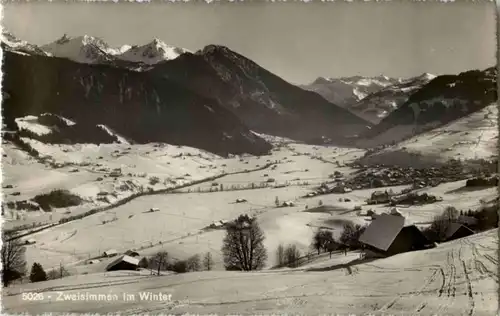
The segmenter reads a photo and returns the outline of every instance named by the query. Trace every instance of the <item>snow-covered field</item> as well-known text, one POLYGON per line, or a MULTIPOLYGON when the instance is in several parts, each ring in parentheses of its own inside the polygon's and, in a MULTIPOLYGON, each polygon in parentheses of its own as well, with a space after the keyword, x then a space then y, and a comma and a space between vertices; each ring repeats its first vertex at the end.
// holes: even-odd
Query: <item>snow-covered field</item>
MULTIPOLYGON (((493 308, 490 279, 477 279, 494 269, 481 252, 487 250, 469 244, 449 243, 430 251, 401 255, 379 261, 376 265, 366 264, 339 270, 328 268, 358 258, 360 253, 334 254, 332 258, 322 255, 298 269, 268 270, 252 273, 223 272, 221 249, 224 233, 222 229, 206 229, 211 223, 231 220, 242 214, 256 215, 266 237, 265 246, 269 254, 267 268, 276 264, 274 252, 279 244, 295 244, 303 255, 309 252, 312 236, 318 228, 329 228, 338 237, 345 222, 369 225, 369 217, 363 216, 369 208, 379 214, 391 210, 385 205, 365 205, 374 189, 358 190, 343 194, 332 194, 302 198, 337 170, 348 175, 356 171, 344 165, 365 154, 363 150, 298 144, 270 137, 276 147, 270 155, 261 157, 243 156, 224 158, 192 148, 157 144, 139 145, 118 144, 100 145, 49 145, 25 138, 33 148, 60 166, 55 169, 30 157, 11 144, 3 145, 4 183, 14 185, 5 191, 7 201, 28 199, 40 193, 58 189, 67 189, 85 198, 86 204, 69 209, 72 215, 102 204, 97 198, 103 191, 113 198, 111 202, 148 188, 156 190, 226 173, 224 177, 181 189, 177 192, 142 196, 120 206, 30 235, 37 243, 27 246, 26 257, 28 266, 38 261, 47 271, 63 265, 73 276, 61 280, 35 284, 15 285, 7 291, 28 291, 39 286, 51 291, 105 293, 109 291, 131 293, 142 291, 172 291, 174 301, 161 304, 152 302, 102 302, 91 307, 96 312, 121 311, 125 313, 134 313, 162 311, 204 313, 223 311, 245 313, 277 311, 316 313, 328 311, 353 312, 415 310, 461 314, 461 308, 472 309, 472 300, 455 300, 452 294, 435 301, 441 282, 445 284, 445 290, 469 297, 466 279, 482 289, 471 292, 474 300, 485 300, 483 305, 474 305, 474 311, 468 315, 486 315, 493 308), (95 264, 88 264, 89 259, 101 256, 107 249, 115 249, 121 253, 131 249, 137 250, 141 257, 152 255, 160 250, 167 251, 171 259, 184 259, 195 254, 211 253, 215 263, 213 272, 194 273, 156 277, 134 273, 102 273, 112 258, 106 258, 95 264), (281 202, 293 202, 292 206, 276 207, 276 198, 281 202), (252 184, 268 183, 269 187, 252 189, 252 184), (313 211, 319 204, 328 207, 327 211, 313 211), (121 171, 121 177, 112 174, 118 167, 121 171), (151 177, 158 177, 158 183, 150 184, 151 177), (245 290, 237 290, 236 283, 245 286, 245 290), (466 269, 467 273, 455 274, 458 269, 466 269), (459 254, 464 258, 466 267, 458 259, 459 254), (361 214, 353 209, 361 205, 361 214), (394 290, 396 282, 403 290, 394 290), (18 190, 21 195, 10 195, 18 190), (271 163, 266 169, 257 170, 271 163), (251 300, 256 301, 254 310, 251 300)), ((482 201, 489 201, 496 197, 496 188, 462 191, 465 181, 459 181, 419 190, 444 198, 436 203, 399 209, 407 224, 426 225, 449 205, 465 210, 478 208, 482 201)), ((20 296, 5 296, 5 307, 13 312, 34 311, 90 311, 84 303, 55 302, 56 294, 50 294, 52 299, 37 303, 31 301, 22 306, 20 296)), ((52 212, 24 212, 21 220, 6 222, 11 225, 27 222, 27 215, 33 221, 58 220, 68 209, 56 209, 52 212)), ((480 235, 481 246, 492 244, 493 234, 480 235)), ((407 186, 391 187, 397 193, 407 186)), ((17 212, 6 210, 7 217, 17 212)))
POLYGON ((81 312, 101 313, 118 312, 125 314, 162 313, 180 314, 191 313, 259 314, 276 312, 299 313, 310 315, 338 313, 344 314, 445 315, 495 315, 498 306, 497 293, 498 284, 497 267, 498 230, 496 229, 466 238, 442 244, 433 249, 396 255, 388 258, 340 268, 335 266, 355 257, 353 253, 349 258, 339 253, 331 259, 320 258, 317 263, 298 269, 271 270, 256 272, 225 272, 221 271, 201 272, 162 276, 149 276, 145 273, 135 272, 112 272, 73 276, 58 280, 15 286, 3 290, 4 311, 8 313, 81 312), (165 301, 156 301, 140 297, 141 293, 165 293, 165 301), (90 297, 86 300, 71 299, 72 295, 88 296, 97 294, 111 295, 99 301, 90 297), (25 293, 34 293, 38 295, 29 300, 25 293), (124 301, 124 293, 129 299, 124 301))
MULTIPOLYGON (((410 160, 414 166, 417 161, 439 161, 443 162, 453 158, 463 160, 490 159, 498 156, 498 150, 497 146, 498 142, 498 109, 496 103, 489 106, 468 116, 450 123, 446 125, 418 135, 408 139, 374 154, 367 158, 366 162, 377 164, 390 161, 394 164, 401 164, 410 160)), ((383 134, 389 135, 398 133, 403 137, 408 133, 398 130, 390 130, 383 134)), ((380 135, 379 139, 385 135, 380 135)))
POLYGON ((4 228, 9 228, 24 224, 57 222, 61 218, 82 213, 98 206, 103 206, 149 188, 157 190, 225 173, 249 171, 245 173, 232 175, 183 189, 184 194, 166 194, 140 197, 124 205, 32 235, 38 243, 29 247, 27 254, 29 263, 36 261, 49 268, 61 264, 81 263, 85 259, 100 255, 105 249, 114 248, 124 251, 131 248, 146 248, 140 253, 149 254, 167 245, 171 254, 181 257, 214 249, 220 251, 221 231, 205 232, 203 236, 195 238, 199 231, 215 221, 230 220, 243 213, 258 214, 272 211, 272 219, 262 219, 263 226, 273 223, 268 230, 270 246, 274 247, 277 242, 295 242, 307 249, 312 230, 304 219, 279 218, 288 213, 296 213, 304 208, 305 204, 296 200, 311 190, 313 186, 328 179, 328 175, 337 170, 347 174, 353 171, 345 167, 337 167, 334 161, 349 161, 364 154, 362 150, 322 147, 294 144, 278 148, 271 155, 262 157, 244 156, 225 159, 193 148, 155 144, 143 145, 114 144, 104 145, 50 145, 29 139, 23 140, 60 167, 54 168, 30 157, 10 143, 4 144, 4 185, 13 185, 5 190, 5 202, 31 199, 36 195, 58 189, 66 189, 84 198, 86 203, 75 207, 55 209, 51 212, 6 209, 4 228), (248 190, 250 183, 266 182, 270 177, 276 180, 268 188, 248 190), (197 193, 198 186, 204 191, 213 186, 213 182, 224 186, 224 192, 197 193), (283 226, 306 232, 291 238, 283 236, 283 226), (275 197, 282 201, 296 201, 296 207, 276 208, 275 197), (251 171, 263 167, 271 162, 278 162, 276 169, 269 168, 258 171, 251 171), (293 185, 280 188, 270 188, 288 182, 293 185), (228 191, 232 186, 239 186, 246 190, 228 191), (156 207, 161 210, 153 214, 144 212, 156 207), (113 171, 118 168, 122 171, 120 176, 113 176, 113 171), (247 203, 235 203, 237 198, 245 198, 247 203), (160 180, 154 185, 149 181, 155 176, 160 180), (109 203, 98 200, 105 194, 109 203), (106 237, 102 237, 102 228, 106 229, 106 237), (211 241, 214 246, 203 246, 211 241))
MULTIPOLYGON (((345 221, 363 225, 369 224, 369 217, 358 215, 353 207, 362 206, 361 215, 370 209, 379 214, 390 211, 389 207, 382 205, 366 205, 365 201, 375 189, 359 190, 344 194, 333 194, 309 198, 300 198, 310 191, 310 187, 291 186, 277 189, 266 188, 262 189, 205 193, 185 193, 144 196, 116 208, 61 225, 30 236, 38 240, 36 244, 28 246, 27 251, 28 262, 38 262, 48 268, 56 267, 61 263, 71 266, 79 271, 88 259, 99 256, 107 249, 116 249, 121 252, 131 249, 137 249, 142 256, 151 255, 161 250, 168 251, 173 258, 184 259, 195 254, 212 253, 217 268, 222 268, 220 251, 223 237, 223 230, 202 230, 213 223, 222 220, 231 220, 244 213, 258 216, 259 222, 266 235, 266 248, 271 250, 268 267, 275 263, 273 251, 280 243, 289 244, 296 244, 303 254, 308 252, 311 239, 318 227, 332 228, 334 235, 339 236, 345 221), (335 208, 333 211, 321 213, 308 211, 319 205, 320 201, 323 205, 335 208), (291 207, 276 207, 275 202, 276 197, 281 201, 292 201, 296 204, 291 207), (248 201, 244 203, 236 203, 236 198, 243 198, 248 201), (350 198, 350 202, 339 201, 339 198, 350 198), (158 208, 159 212, 147 212, 152 208, 158 208)), ((437 187, 422 190, 442 197, 443 201, 425 205, 398 209, 406 219, 406 223, 425 226, 437 215, 442 213, 446 207, 451 206, 464 210, 478 208, 481 204, 480 200, 489 201, 497 196, 495 188, 464 192, 458 190, 464 186, 465 181, 443 184, 437 187)), ((405 186, 391 188, 396 192, 401 191, 405 186)))

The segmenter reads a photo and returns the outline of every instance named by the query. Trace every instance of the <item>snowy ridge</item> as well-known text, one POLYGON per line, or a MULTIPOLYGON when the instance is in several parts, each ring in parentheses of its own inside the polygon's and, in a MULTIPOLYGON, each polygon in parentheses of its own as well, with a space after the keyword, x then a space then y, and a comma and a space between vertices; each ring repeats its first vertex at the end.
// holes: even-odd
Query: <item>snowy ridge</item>
POLYGON ((30 115, 24 117, 16 118, 15 121, 17 125, 20 130, 26 130, 40 136, 45 135, 52 133, 52 130, 46 126, 43 125, 38 123, 38 118, 39 117, 30 115))
POLYGON ((41 49, 49 55, 56 57, 69 59, 76 62, 92 64, 107 63, 119 60, 152 65, 162 61, 171 60, 188 51, 188 50, 168 45, 158 39, 154 39, 151 43, 141 46, 127 44, 117 48, 112 47, 100 38, 86 35, 75 37, 70 37, 65 34, 63 37, 49 44, 41 46, 41 49))
POLYGON ((40 115, 42 116, 40 117, 44 117, 51 116, 56 117, 63 121, 68 126, 72 126, 77 124, 73 121, 59 115, 48 113, 44 113, 40 115))
POLYGON ((141 46, 133 46, 128 49, 124 51, 119 55, 117 57, 123 60, 135 62, 140 62, 145 63, 151 65, 163 61, 171 60, 176 58, 182 54, 188 52, 188 50, 172 46, 166 44, 162 41, 158 39, 154 39, 151 43, 141 46))
POLYGON ((19 39, 3 28, 0 37, 0 41, 2 44, 2 48, 6 49, 12 52, 23 55, 28 55, 32 54, 39 55, 43 55, 47 56, 48 54, 35 45, 29 43, 25 41, 19 39))
POLYGON ((102 124, 99 124, 96 126, 102 129, 107 132, 110 136, 113 136, 117 138, 119 142, 119 143, 124 144, 129 144, 129 142, 123 137, 117 134, 108 127, 107 126, 102 124))

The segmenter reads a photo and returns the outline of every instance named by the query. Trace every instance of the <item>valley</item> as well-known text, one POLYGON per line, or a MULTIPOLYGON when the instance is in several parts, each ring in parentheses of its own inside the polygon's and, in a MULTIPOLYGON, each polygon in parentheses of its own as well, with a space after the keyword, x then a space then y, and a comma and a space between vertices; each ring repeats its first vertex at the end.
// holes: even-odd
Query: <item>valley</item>
POLYGON ((472 70, 453 75, 421 75, 410 78, 366 77, 319 78, 310 85, 293 85, 224 45, 208 45, 194 52, 166 44, 158 39, 144 45, 126 45, 114 48, 99 38, 90 36, 64 37, 43 46, 31 45, 4 31, 2 39, 5 61, 2 143, 2 209, 4 244, 20 246, 27 270, 39 264, 47 273, 45 280, 31 282, 29 271, 10 280, 3 292, 4 309, 9 313, 81 312, 138 314, 143 313, 225 313, 246 314, 282 312, 313 314, 337 313, 378 314, 390 313, 471 315, 491 315, 497 309, 498 185, 498 129, 496 99, 496 69, 472 70), (265 258, 257 269, 248 269, 227 260, 229 234, 244 216, 252 217, 250 234, 261 234, 265 258), (114 294, 118 298, 95 302, 57 297, 114 294), (135 300, 140 292, 171 295, 167 301, 135 300), (386 220, 389 224, 372 236, 368 231, 386 220), (277 250, 287 246, 287 263, 277 250), (25 299, 28 292, 37 294, 38 300, 25 299))

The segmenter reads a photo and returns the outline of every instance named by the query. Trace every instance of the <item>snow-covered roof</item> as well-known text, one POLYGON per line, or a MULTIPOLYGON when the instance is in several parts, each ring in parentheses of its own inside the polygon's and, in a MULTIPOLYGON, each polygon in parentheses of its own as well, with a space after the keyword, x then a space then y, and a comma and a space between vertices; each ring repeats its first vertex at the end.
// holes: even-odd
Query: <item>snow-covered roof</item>
POLYGON ((381 250, 385 251, 389 248, 392 243, 404 226, 405 221, 404 217, 390 215, 388 214, 382 214, 376 217, 366 229, 362 235, 360 236, 359 241, 363 243, 374 247, 381 250))
POLYGON ((140 260, 137 258, 126 255, 124 255, 120 257, 111 262, 106 268, 106 270, 108 270, 115 265, 121 262, 126 262, 134 265, 138 265, 140 260))
POLYGON ((106 251, 103 253, 107 255, 112 254, 116 254, 117 252, 118 251, 114 249, 110 249, 106 251))

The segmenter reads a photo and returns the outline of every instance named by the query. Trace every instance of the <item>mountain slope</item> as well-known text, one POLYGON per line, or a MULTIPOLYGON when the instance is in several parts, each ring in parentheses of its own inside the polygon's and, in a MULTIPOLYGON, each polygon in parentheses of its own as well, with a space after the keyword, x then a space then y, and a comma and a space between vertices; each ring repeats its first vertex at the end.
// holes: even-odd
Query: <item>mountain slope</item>
POLYGON ((440 126, 480 110, 497 100, 496 83, 496 68, 489 68, 483 71, 474 70, 461 73, 457 75, 443 75, 435 78, 411 95, 407 101, 378 124, 362 134, 363 139, 358 145, 371 147, 379 145, 394 143, 440 126))
POLYGON ((5 98, 3 106, 3 117, 9 128, 16 129, 15 118, 44 113, 51 113, 70 119, 78 125, 89 126, 104 125, 125 138, 137 143, 158 142, 187 145, 222 154, 247 152, 257 154, 265 153, 271 148, 269 144, 249 131, 238 118, 228 111, 216 100, 201 96, 175 83, 164 79, 160 84, 147 72, 137 72, 101 65, 91 65, 73 62, 66 59, 34 55, 28 56, 4 52, 4 74, 3 91, 5 98))
POLYGON ((360 159, 359 162, 364 165, 375 164, 385 164, 389 162, 396 165, 402 165, 416 167, 423 164, 443 163, 452 159, 469 160, 475 160, 484 159, 488 160, 495 159, 498 155, 498 109, 496 104, 492 104, 480 110, 438 128, 423 133, 401 142, 378 151, 360 159))
POLYGON ((370 124, 345 110, 328 102, 318 94, 304 90, 292 85, 271 73, 250 60, 222 46, 210 45, 194 54, 186 53, 171 61, 157 65, 151 72, 162 80, 173 81, 200 95, 215 98, 229 110, 235 114, 248 126, 255 131, 278 136, 282 136, 304 141, 316 141, 324 137, 338 141, 342 141, 346 135, 355 134, 370 124))

